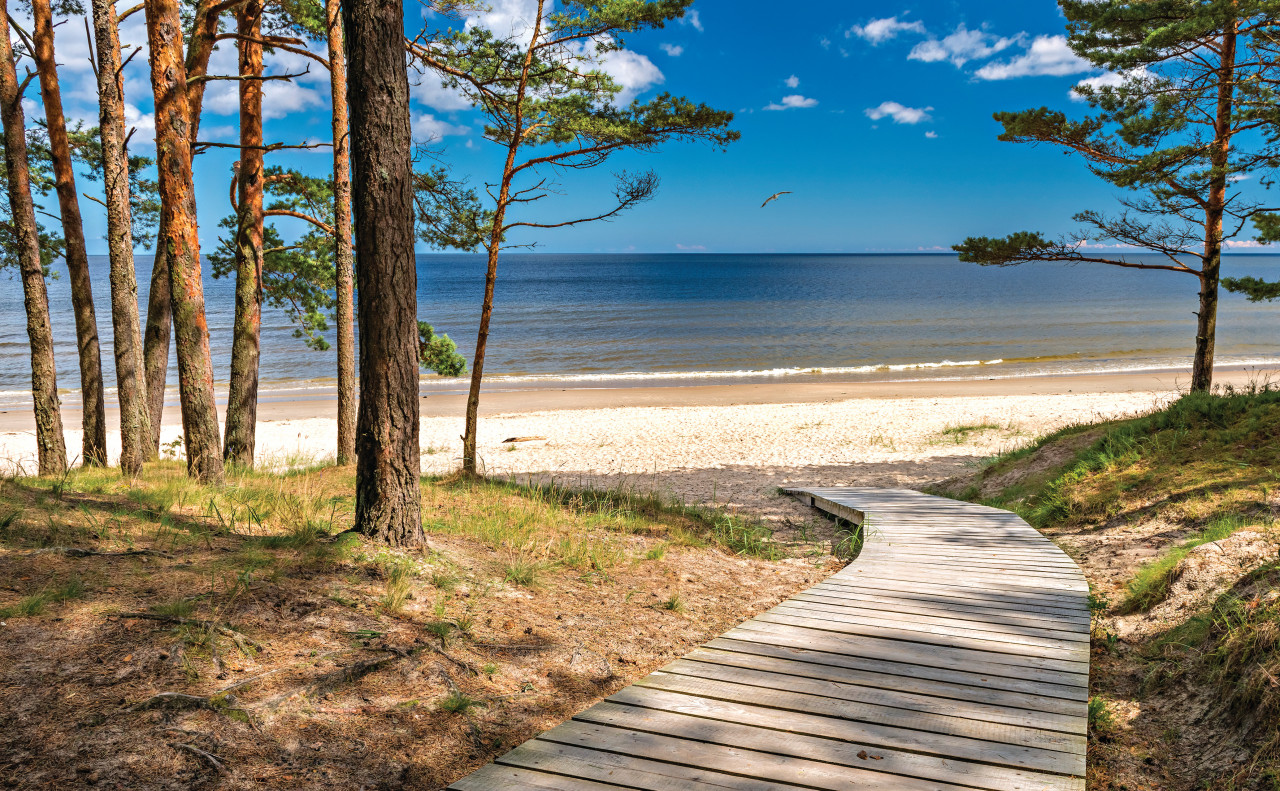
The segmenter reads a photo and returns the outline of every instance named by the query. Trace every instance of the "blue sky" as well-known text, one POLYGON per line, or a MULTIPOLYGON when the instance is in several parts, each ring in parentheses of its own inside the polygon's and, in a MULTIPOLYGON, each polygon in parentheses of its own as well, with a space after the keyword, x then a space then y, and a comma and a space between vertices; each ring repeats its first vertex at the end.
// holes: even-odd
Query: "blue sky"
MULTIPOLYGON (((935 0, 899 3, 811 2, 792 15, 757 0, 699 0, 683 22, 632 36, 608 67, 641 100, 662 89, 733 111, 743 139, 720 152, 703 145, 673 145, 653 154, 620 156, 596 171, 563 175, 558 194, 537 215, 543 220, 596 212, 609 200, 612 170, 654 167, 663 179, 657 199, 614 221, 518 236, 547 252, 772 252, 872 252, 944 249, 966 236, 1034 229, 1054 234, 1071 229, 1070 215, 1084 208, 1114 206, 1112 191, 1059 151, 997 142, 992 112, 1047 105, 1077 113, 1085 108, 1069 98, 1069 88, 1081 79, 1106 78, 1071 56, 1062 39, 1063 20, 1054 2, 1030 0, 1021 3, 935 0), (761 200, 780 189, 792 191, 762 210, 761 200)), ((431 78, 412 75, 415 134, 435 139, 442 161, 477 185, 492 179, 499 164, 498 147, 482 138, 478 114, 431 78)), ((314 71, 294 83, 267 83, 268 141, 329 140, 327 75, 314 71)), ((80 20, 58 27, 58 51, 68 116, 96 122, 93 80, 80 20)), ((218 219, 228 213, 227 182, 235 152, 214 150, 197 158, 196 172, 202 243, 207 250, 216 240, 218 219)), ((149 79, 141 55, 128 68, 126 88, 138 153, 154 151, 149 79)), ((217 81, 208 90, 201 139, 235 142, 237 133, 235 83, 217 81)), ((471 22, 515 26, 531 0, 488 0, 489 13, 471 22)), ((268 162, 320 173, 329 166, 328 150, 270 154, 268 162)), ((104 253, 104 220, 96 204, 84 203, 90 252, 104 253)), ((126 43, 146 44, 141 14, 135 14, 122 31, 126 43)), ((233 73, 236 57, 227 43, 214 58, 214 73, 233 73)), ((306 60, 292 56, 271 61, 275 72, 302 71, 306 60)), ((39 90, 28 90, 29 113, 39 114, 39 90)), ((418 24, 416 3, 406 4, 409 29, 418 24)))

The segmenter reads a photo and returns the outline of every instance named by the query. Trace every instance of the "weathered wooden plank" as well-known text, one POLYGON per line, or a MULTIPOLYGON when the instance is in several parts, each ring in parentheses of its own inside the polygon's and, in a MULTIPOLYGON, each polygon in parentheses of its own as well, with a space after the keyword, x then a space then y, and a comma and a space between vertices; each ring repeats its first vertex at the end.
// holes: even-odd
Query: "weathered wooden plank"
POLYGON ((1088 701, 1087 681, 1078 674, 1071 675, 985 663, 972 659, 955 659, 941 658, 928 665, 929 660, 918 653, 903 651, 901 644, 890 641, 853 640, 837 635, 826 635, 771 625, 748 622, 719 639, 737 642, 806 650, 819 654, 825 663, 862 668, 883 668, 888 673, 1027 694, 1040 695, 1078 701, 1088 701))
POLYGON ((829 578, 809 590, 837 590, 857 593, 868 592, 898 597, 923 597, 933 599, 949 599, 959 604, 1008 609, 1024 612, 1051 615, 1055 617, 1082 618, 1088 615, 1087 605, 1038 602, 994 593, 981 589, 956 588, 925 583, 914 583, 906 587, 896 581, 857 579, 839 579, 829 578))
POLYGON ((1074 721, 1087 716, 1087 703, 1083 700, 1066 699, 1018 691, 1009 691, 988 686, 981 677, 971 674, 956 674, 964 683, 926 678, 915 672, 917 666, 900 665, 780 646, 718 638, 686 656, 691 661, 741 667, 788 676, 799 676, 954 701, 1002 707, 1017 711, 1030 712, 1029 716, 1042 713, 1068 717, 1074 721))
MULTIPOLYGON (((842 707, 838 716, 916 727, 905 723, 913 720, 908 718, 899 723, 879 717, 899 717, 898 713, 880 711, 884 707, 924 713, 949 719, 940 723, 941 732, 972 736, 964 724, 952 725, 949 720, 955 719, 1010 726, 1010 732, 1026 728, 1034 732, 1029 737, 1014 733, 1001 741, 1069 752, 1084 752, 1084 739, 1062 739, 1047 732, 1083 737, 1084 729, 1078 717, 1043 713, 988 704, 944 699, 897 689, 886 689, 846 683, 829 678, 781 677, 776 669, 737 667, 680 658, 637 683, 664 689, 675 689, 672 685, 663 682, 671 675, 685 676, 776 691, 821 697, 867 705, 871 714, 864 716, 857 708, 842 707)), ((923 730, 933 730, 935 726, 925 724, 917 726, 923 730)), ((680 687, 677 691, 690 692, 691 687, 680 687)))
POLYGON ((1054 617, 1046 614, 1028 613, 1024 611, 975 605, 968 606, 952 601, 879 594, 861 594, 815 587, 791 597, 795 601, 806 601, 864 608, 872 612, 886 612, 906 616, 919 615, 936 615, 969 620, 981 623, 1026 626, 1075 635, 1081 634, 1090 621, 1082 615, 1054 617))
POLYGON ((1089 643, 1088 639, 1074 630, 1048 629, 1022 624, 1010 624, 993 621, 979 621, 944 613, 908 613, 861 608, 845 603, 834 603, 794 597, 775 607, 775 611, 784 611, 823 613, 843 619, 871 624, 900 625, 903 629, 926 625, 978 633, 1003 635, 1006 641, 1073 650, 1076 643, 1089 643))
MULTIPOLYGON (((1076 673, 1088 673, 1088 653, 1087 646, 1080 651, 1069 652, 979 637, 971 637, 934 628, 927 628, 905 623, 899 628, 809 617, 785 610, 776 609, 757 616, 754 621, 800 627, 807 629, 865 637, 873 637, 907 643, 920 643, 952 649, 958 648, 981 652, 987 661, 995 663, 1025 665, 1045 670, 1076 673)), ((921 654, 926 652, 915 648, 921 654)))
MULTIPOLYGON (((772 738, 735 739, 735 725, 711 723, 714 731, 725 734, 724 740, 690 737, 687 730, 668 734, 661 723, 647 723, 650 727, 634 729, 576 720, 564 724, 538 737, 544 741, 585 746, 606 751, 680 765, 699 766, 722 773, 742 775, 754 779, 829 791, 860 789, 883 791, 972 791, 973 785, 964 786, 878 771, 884 759, 874 760, 869 750, 865 759, 840 750, 832 761, 827 741, 747 728, 742 730, 756 735, 764 734, 772 738), (752 746, 738 745, 739 740, 752 746)), ((1009 791, 1042 789, 1046 786, 1024 785, 1008 787, 1009 791)), ((588 711, 609 711, 612 704, 601 704, 588 711)), ((1082 791, 1083 785, 1064 785, 1072 791, 1082 791)), ((1026 773, 1028 778, 1039 777, 1033 773, 1026 773)))
POLYGON ((725 637, 736 638, 741 634, 761 632, 811 641, 814 646, 826 646, 823 650, 930 667, 962 667, 989 676, 995 676, 1066 685, 1087 686, 1087 675, 1078 663, 1069 663, 1069 669, 1042 666, 1046 660, 1012 654, 997 653, 969 648, 901 641, 873 635, 815 629, 791 623, 766 621, 759 616, 726 633, 725 637))
POLYGON ((875 764, 875 770, 933 781, 953 782, 1002 791, 1031 777, 1050 778, 1056 775, 1020 766, 1017 761, 1034 756, 1057 756, 1065 767, 1078 764, 1077 756, 975 741, 975 747, 990 744, 985 756, 990 763, 974 763, 936 752, 924 753, 901 749, 901 744, 915 744, 924 750, 934 750, 939 741, 959 741, 954 737, 911 733, 906 729, 847 723, 832 719, 629 687, 608 700, 581 713, 576 720, 681 737, 694 742, 706 742, 850 766, 871 762, 858 758, 859 751, 882 756, 875 764), (650 705, 625 705, 630 701, 647 701, 650 705))
POLYGON ((1051 596, 1073 603, 1083 598, 1077 594, 1087 593, 1087 584, 1082 580, 1053 579, 1031 580, 1015 575, 984 574, 973 571, 958 570, 945 572, 908 563, 883 563, 872 561, 862 565, 856 564, 847 568, 841 575, 853 578, 873 577, 901 581, 914 580, 986 588, 997 591, 1034 595, 1040 598, 1051 596))
POLYGON ((537 789, 541 791, 617 791, 626 787, 535 771, 519 767, 490 764, 450 785, 449 788, 458 791, 517 791, 521 789, 537 789))
POLYGON ((913 590, 954 591, 956 595, 997 600, 1011 601, 1024 600, 1032 604, 1047 605, 1075 611, 1088 608, 1086 591, 1074 592, 1061 591, 1041 592, 1038 588, 1023 586, 994 586, 960 577, 941 577, 937 575, 915 574, 902 570, 887 574, 880 568, 873 573, 863 572, 835 575, 827 580, 825 584, 840 584, 844 583, 865 584, 871 583, 893 590, 909 591, 913 590))
POLYGON ((538 739, 533 739, 502 756, 498 763, 505 765, 650 791, 723 791, 728 788, 737 791, 803 791, 797 787, 762 781, 671 763, 640 758, 538 739))

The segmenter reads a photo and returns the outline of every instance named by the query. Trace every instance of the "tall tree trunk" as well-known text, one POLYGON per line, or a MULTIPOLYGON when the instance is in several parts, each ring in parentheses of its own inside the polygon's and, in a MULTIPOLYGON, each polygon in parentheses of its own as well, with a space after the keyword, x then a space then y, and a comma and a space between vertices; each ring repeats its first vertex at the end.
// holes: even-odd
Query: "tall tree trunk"
POLYGON ((150 417, 150 433, 148 445, 148 457, 158 457, 170 353, 172 316, 169 281, 169 265, 164 245, 160 242, 169 236, 163 212, 157 228, 157 243, 153 260, 148 297, 143 354, 148 410, 150 417))
POLYGON ((484 363, 493 305, 498 259, 504 232, 505 214, 510 202, 510 192, 516 156, 523 139, 523 106, 534 49, 540 36, 544 10, 544 0, 538 0, 532 37, 524 58, 517 93, 514 116, 510 132, 511 136, 506 157, 489 240, 486 246, 488 254, 485 289, 482 301, 482 310, 467 402, 463 440, 463 472, 473 475, 477 473, 478 410, 484 363))
POLYGON ((1233 121, 1237 40, 1236 23, 1231 23, 1224 31, 1219 49, 1220 65, 1218 71, 1217 104, 1214 122, 1215 138, 1211 145, 1211 160, 1213 171, 1210 176, 1205 226, 1205 240, 1197 321, 1197 328, 1191 387, 1192 392, 1209 391, 1212 386, 1224 216, 1233 121))
POLYGON ((339 465, 349 464, 355 459, 357 406, 354 328, 354 297, 351 212, 350 147, 344 36, 340 0, 326 0, 326 15, 328 50, 331 72, 334 190, 335 211, 334 215, 337 319, 337 373, 338 427, 337 460, 339 465))
MULTIPOLYGON (((144 347, 145 375, 147 384, 149 411, 152 418, 150 456, 158 455, 163 410, 171 343, 172 317, 169 264, 163 244, 158 243, 151 273, 144 347)), ((188 79, 206 74, 216 36, 220 14, 240 0, 200 0, 196 8, 191 38, 185 62, 188 79)), ((188 87, 190 141, 195 142, 198 138, 203 97, 207 81, 196 81, 188 87)), ((169 236, 164 214, 161 215, 157 238, 161 240, 169 236)))
POLYGON ((0 119, 3 123, 6 162, 8 174, 7 187, 13 229, 18 245, 18 254, 31 355, 32 391, 36 429, 38 471, 40 475, 62 475, 67 469, 65 440, 59 406, 53 343, 46 288, 40 256, 37 221, 31 192, 21 91, 17 78, 8 23, 7 0, 0 0, 0 119))
MULTIPOLYGON (((238 172, 238 219, 235 251, 236 271, 235 313, 224 447, 224 461, 252 468, 254 457, 259 374, 264 221, 263 206, 263 152, 262 80, 242 79, 239 83, 241 156, 238 172)), ((240 77, 261 77, 263 70, 263 48, 261 42, 262 4, 257 0, 249 0, 236 11, 239 36, 240 77)))
POLYGON ((32 0, 34 53, 39 78, 66 247, 65 260, 69 275, 75 320, 81 379, 83 438, 83 463, 92 466, 105 465, 107 460, 104 391, 101 356, 84 233, 55 60, 52 12, 49 0, 32 0))
POLYGON ((420 509, 420 464, 416 297, 410 115, 402 3, 379 0, 346 0, 343 5, 350 79, 348 96, 353 173, 353 194, 358 286, 360 402, 358 416, 355 527, 362 533, 395 545, 410 546, 424 542, 420 509))
POLYGON ((126 476, 135 477, 141 472, 143 463, 154 455, 149 451, 150 426, 139 319, 131 226, 130 188, 125 126, 121 54, 114 0, 93 0, 92 9, 97 51, 98 86, 108 232, 113 331, 121 441, 120 467, 126 476))
POLYGON ((178 363, 180 396, 189 474, 202 482, 221 483, 223 474, 201 274, 192 167, 190 109, 187 87, 187 71, 181 55, 182 25, 178 0, 147 0, 146 11, 152 82, 155 99, 157 155, 164 235, 158 242, 167 258, 178 363))

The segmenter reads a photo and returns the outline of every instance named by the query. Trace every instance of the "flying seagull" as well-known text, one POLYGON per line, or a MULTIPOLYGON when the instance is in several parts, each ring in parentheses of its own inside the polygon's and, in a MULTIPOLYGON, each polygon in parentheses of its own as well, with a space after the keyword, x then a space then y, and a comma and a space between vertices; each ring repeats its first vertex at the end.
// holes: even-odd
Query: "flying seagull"
POLYGON ((791 191, 781 191, 776 193, 775 193, 765 200, 761 205, 762 208, 771 202, 777 199, 781 196, 787 194, 791 194, 791 191))

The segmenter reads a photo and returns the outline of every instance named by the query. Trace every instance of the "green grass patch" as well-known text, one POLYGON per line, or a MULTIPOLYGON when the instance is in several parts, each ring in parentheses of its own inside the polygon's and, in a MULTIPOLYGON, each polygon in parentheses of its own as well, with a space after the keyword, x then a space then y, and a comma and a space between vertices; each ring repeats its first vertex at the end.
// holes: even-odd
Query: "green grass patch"
POLYGON ((1143 566, 1127 584, 1125 597, 1119 606, 1119 613, 1142 612, 1148 610, 1165 599, 1175 579, 1180 563, 1197 547, 1227 538, 1245 528, 1271 523, 1271 518, 1249 518, 1233 514, 1214 519, 1198 533, 1167 552, 1158 559, 1143 566))
POLYGON ((73 576, 60 585, 45 589, 33 595, 26 597, 11 607, 0 609, 0 618, 27 617, 33 617, 43 614, 50 604, 59 604, 85 597, 86 590, 81 579, 77 576, 73 576))

